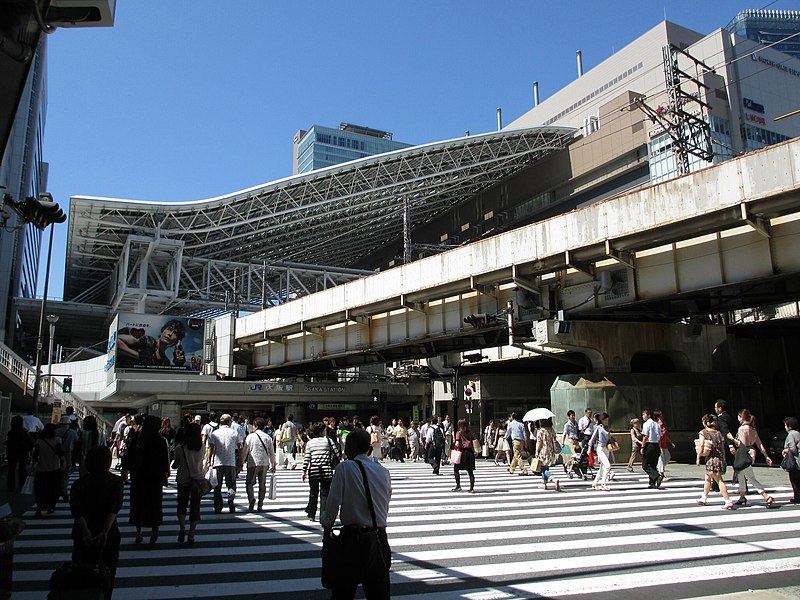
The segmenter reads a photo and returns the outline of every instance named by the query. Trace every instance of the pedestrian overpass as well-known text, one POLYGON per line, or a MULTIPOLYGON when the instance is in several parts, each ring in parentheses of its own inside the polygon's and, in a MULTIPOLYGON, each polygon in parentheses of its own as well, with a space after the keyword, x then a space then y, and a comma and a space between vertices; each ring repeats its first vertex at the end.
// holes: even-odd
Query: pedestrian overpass
MULTIPOLYGON (((515 301, 515 336, 526 338, 530 349, 579 349, 592 343, 642 348, 671 342, 674 332, 639 335, 635 329, 628 330, 623 345, 612 321, 643 317, 671 322, 753 306, 796 300, 800 291, 800 139, 796 139, 663 183, 635 191, 396 268, 369 276, 237 319, 232 346, 252 350, 251 370, 267 376, 273 370, 322 371, 373 362, 385 362, 502 345, 509 343, 505 312, 509 301, 515 301), (565 319, 588 323, 597 319, 600 333, 562 324, 565 319), (487 313, 490 322, 477 327, 464 323, 466 316, 487 313), (561 326, 552 319, 561 314, 561 326)), ((590 358, 595 370, 625 370, 625 364, 613 365, 599 352, 590 358)), ((686 324, 686 341, 677 342, 677 352, 703 333, 696 325, 686 324)), ((713 333, 705 338, 706 345, 713 344, 719 335, 713 333)))

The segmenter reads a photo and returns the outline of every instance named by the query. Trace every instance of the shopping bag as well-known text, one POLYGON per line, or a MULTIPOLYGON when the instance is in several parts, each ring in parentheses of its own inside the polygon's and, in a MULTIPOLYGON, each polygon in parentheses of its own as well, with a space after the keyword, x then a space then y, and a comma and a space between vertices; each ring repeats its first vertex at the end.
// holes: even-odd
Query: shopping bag
POLYGON ((456 465, 460 464, 462 456, 461 450, 457 449, 452 449, 450 453, 450 460, 451 464, 456 465))
POLYGON ((543 465, 541 459, 538 457, 534 457, 531 461, 531 470, 535 473, 541 473, 543 465))
POLYGON ((268 498, 271 500, 275 500, 277 496, 276 493, 276 474, 272 473, 269 487, 268 498))
POLYGON ((484 458, 488 458, 488 445, 484 444, 482 447, 481 456, 484 458))
POLYGON ((26 478, 24 483, 20 492, 22 494, 29 495, 33 495, 34 491, 34 474, 29 474, 26 478))
POLYGON ((207 472, 205 477, 208 481, 212 489, 217 487, 218 482, 216 468, 210 468, 207 472))
POLYGON ((286 459, 284 450, 279 446, 276 451, 276 462, 278 466, 283 467, 285 466, 285 461, 286 459))

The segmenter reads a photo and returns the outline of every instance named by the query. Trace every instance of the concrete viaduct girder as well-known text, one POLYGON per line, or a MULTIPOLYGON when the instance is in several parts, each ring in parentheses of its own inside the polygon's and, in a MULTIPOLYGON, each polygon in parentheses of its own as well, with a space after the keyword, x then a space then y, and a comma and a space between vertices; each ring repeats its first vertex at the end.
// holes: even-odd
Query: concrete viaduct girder
POLYGON ((655 300, 675 298, 694 293, 708 294, 728 286, 800 276, 800 140, 794 140, 670 181, 636 191, 312 295, 236 320, 236 343, 254 346, 253 368, 263 371, 279 368, 322 365, 334 368, 362 362, 387 362, 398 357, 423 356, 463 348, 502 345, 501 326, 475 330, 463 323, 465 314, 500 311, 518 286, 540 297, 542 314, 530 318, 531 322, 544 317, 562 307, 573 314, 612 311, 655 300), (575 296, 575 287, 584 286, 586 301, 580 304, 575 296), (618 285, 619 269, 627 275, 626 287, 618 285))

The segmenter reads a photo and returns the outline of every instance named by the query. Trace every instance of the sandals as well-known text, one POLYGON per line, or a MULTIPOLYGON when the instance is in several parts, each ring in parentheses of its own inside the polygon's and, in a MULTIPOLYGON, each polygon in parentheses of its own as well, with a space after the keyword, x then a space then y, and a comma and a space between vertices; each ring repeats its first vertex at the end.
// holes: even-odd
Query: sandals
POLYGON ((734 510, 735 507, 734 506, 732 502, 728 502, 723 506, 723 510, 734 510))
POLYGON ((707 501, 706 498, 702 498, 697 500, 697 504, 701 506, 705 506, 707 505, 707 501))
POLYGON ((734 504, 738 506, 743 506, 747 504, 747 498, 745 497, 741 497, 743 498, 740 498, 733 503, 734 504))
POLYGON ((771 496, 767 496, 767 498, 765 499, 767 507, 770 508, 772 508, 775 504, 774 498, 771 496))
POLYGON ((141 532, 137 532, 135 538, 135 543, 137 544, 141 544, 143 540, 143 537, 141 532))

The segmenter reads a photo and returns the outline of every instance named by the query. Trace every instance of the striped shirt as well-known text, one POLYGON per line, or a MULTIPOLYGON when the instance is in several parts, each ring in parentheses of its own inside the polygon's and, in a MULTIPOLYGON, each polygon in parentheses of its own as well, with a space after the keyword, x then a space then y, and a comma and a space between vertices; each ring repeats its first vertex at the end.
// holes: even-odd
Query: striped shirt
POLYGON ((329 437, 317 437, 310 440, 305 447, 305 454, 303 466, 304 473, 308 474, 309 479, 316 479, 328 480, 332 479, 334 470, 331 460, 334 456, 339 457, 339 452, 335 444, 329 441, 329 437))

